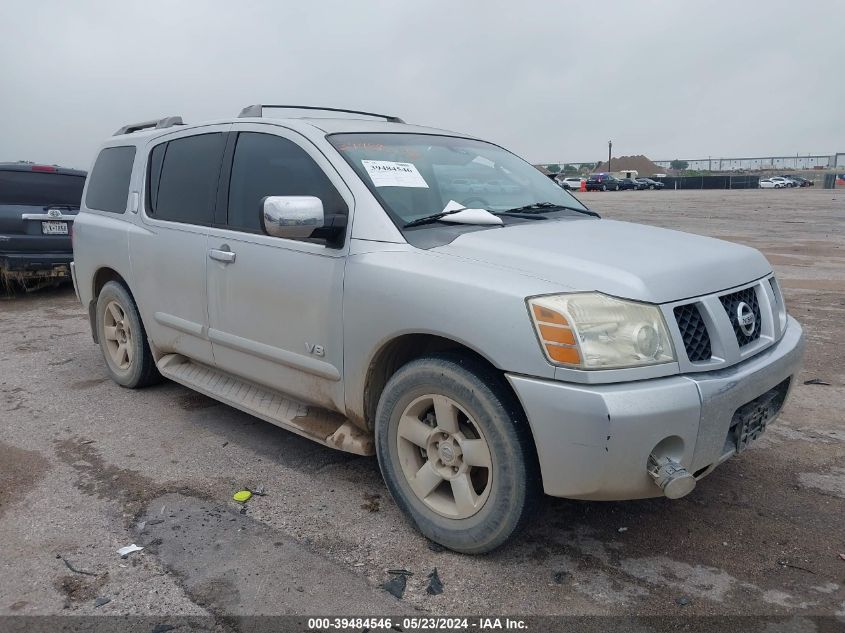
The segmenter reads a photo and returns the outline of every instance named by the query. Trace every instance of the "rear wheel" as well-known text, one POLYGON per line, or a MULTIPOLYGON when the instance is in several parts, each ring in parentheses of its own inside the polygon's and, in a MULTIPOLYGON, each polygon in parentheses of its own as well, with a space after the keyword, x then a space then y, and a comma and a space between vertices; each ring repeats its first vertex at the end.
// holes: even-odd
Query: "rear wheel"
POLYGON ((130 388, 140 388, 154 383, 160 380, 137 308, 131 296, 124 286, 117 282, 112 281, 105 284, 97 298, 96 315, 96 325, 99 343, 110 376, 119 385, 130 388))
POLYGON ((494 371, 467 358, 444 355, 416 360, 402 367, 388 382, 378 405, 375 430, 379 465, 391 496, 415 526, 428 538, 456 551, 467 553, 487 552, 501 545, 523 525, 539 499, 539 480, 532 440, 520 409, 501 377, 494 371))
POLYGON ((601 187, 602 192, 603 191, 607 191, 607 187, 604 183, 601 187))

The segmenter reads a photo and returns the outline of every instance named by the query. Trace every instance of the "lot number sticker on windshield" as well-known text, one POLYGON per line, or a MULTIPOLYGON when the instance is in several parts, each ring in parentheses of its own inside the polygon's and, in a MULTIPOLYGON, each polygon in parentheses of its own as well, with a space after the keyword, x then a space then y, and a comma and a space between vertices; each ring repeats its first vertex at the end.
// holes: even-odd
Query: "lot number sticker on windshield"
POLYGON ((399 187, 428 188, 427 184, 413 163, 371 160, 362 160, 363 165, 376 187, 399 187))

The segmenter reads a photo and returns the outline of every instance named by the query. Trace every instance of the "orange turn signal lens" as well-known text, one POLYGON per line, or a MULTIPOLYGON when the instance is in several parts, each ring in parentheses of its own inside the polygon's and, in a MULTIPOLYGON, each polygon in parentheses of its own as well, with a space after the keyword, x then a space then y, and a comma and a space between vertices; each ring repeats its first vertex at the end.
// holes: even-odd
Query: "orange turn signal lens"
POLYGON ((568 364, 577 365, 581 363, 580 355, 576 347, 567 347, 551 344, 546 344, 545 347, 550 358, 556 362, 568 364))
POLYGON ((532 307, 535 318, 538 321, 560 325, 568 325, 568 322, 564 316, 555 311, 535 304, 532 307))
POLYGON ((552 325, 539 324, 539 328, 542 340, 545 342, 551 342, 569 345, 576 345, 576 340, 572 330, 568 328, 551 326, 552 325))

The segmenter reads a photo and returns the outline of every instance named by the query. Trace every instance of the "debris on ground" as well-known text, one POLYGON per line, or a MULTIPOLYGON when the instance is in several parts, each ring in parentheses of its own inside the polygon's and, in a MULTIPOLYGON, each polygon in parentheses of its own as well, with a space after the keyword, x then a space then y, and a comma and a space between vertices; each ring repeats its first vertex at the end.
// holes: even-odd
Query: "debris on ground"
POLYGON ((783 567, 795 569, 807 572, 813 574, 817 574, 812 570, 798 565, 790 564, 786 559, 782 559, 777 561, 778 564, 783 567))
POLYGON ((117 552, 121 558, 126 558, 132 553, 143 550, 144 548, 133 543, 127 546, 120 548, 117 552))
POLYGON ((388 570, 389 575, 390 573, 394 577, 385 582, 382 586, 383 589, 398 599, 402 599, 405 591, 408 576, 412 575, 412 573, 406 570, 388 570))
POLYGON ((619 527, 617 531, 620 533, 623 533, 627 531, 628 529, 628 527, 619 527))
POLYGON ((167 633, 168 631, 175 630, 176 626, 168 624, 161 623, 155 625, 152 630, 152 633, 167 633))
POLYGON ((262 485, 260 485, 250 489, 251 493, 256 496, 265 496, 266 494, 266 487, 262 485))
POLYGON ((61 559, 69 570, 75 573, 92 576, 97 576, 97 573, 81 570, 75 567, 66 559, 60 554, 57 554, 57 558, 61 559))
POLYGON ((428 574, 429 583, 426 589, 426 593, 430 595, 438 595, 443 593, 443 584, 438 574, 436 566, 432 572, 428 574))
POLYGON ((406 586, 406 576, 396 576, 383 584, 383 589, 398 599, 402 599, 403 597, 406 586))
POLYGON ((569 575, 567 571, 558 571, 553 574, 553 579, 554 583, 559 584, 563 584, 566 579, 569 575))
POLYGON ((111 599, 107 597, 97 597, 94 602, 94 608, 98 608, 112 601, 111 600, 111 599))
POLYGON ((428 549, 433 552, 439 553, 444 551, 448 548, 440 544, 433 541, 429 541, 428 545, 428 549))
POLYGON ((80 443, 80 445, 85 445, 89 444, 94 443, 95 440, 91 439, 85 439, 87 440, 82 440, 80 443))
POLYGON ((813 385, 830 386, 830 383, 827 382, 819 378, 814 378, 804 381, 803 385, 813 385))
POLYGON ((845 553, 840 553, 839 555, 840 559, 845 560, 845 553))
POLYGON ((372 494, 366 493, 363 495, 367 503, 362 504, 360 507, 371 512, 378 512, 380 509, 380 494, 372 494))
POLYGON ((237 492, 233 495, 233 500, 237 502, 243 503, 247 502, 251 498, 253 493, 249 490, 244 489, 237 492))
POLYGON ((678 606, 687 606, 690 602, 689 598, 685 596, 676 599, 675 602, 678 606))
POLYGON ((152 519, 147 521, 146 520, 146 525, 149 526, 160 524, 164 522, 164 519, 152 519))
POLYGON ((222 444, 222 447, 226 447, 229 443, 230 442, 226 441, 222 444))

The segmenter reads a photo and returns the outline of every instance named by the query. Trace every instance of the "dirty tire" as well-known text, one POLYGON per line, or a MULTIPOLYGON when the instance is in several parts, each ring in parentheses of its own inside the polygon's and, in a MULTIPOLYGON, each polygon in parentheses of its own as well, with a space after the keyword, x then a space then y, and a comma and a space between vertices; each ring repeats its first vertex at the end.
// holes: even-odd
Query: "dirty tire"
POLYGON ((141 321, 136 304, 126 288, 118 282, 110 281, 104 285, 97 298, 96 313, 96 326, 99 343, 110 377, 121 386, 129 388, 141 388, 155 383, 161 380, 149 347, 145 330, 141 321), (128 336, 121 335, 122 341, 116 341, 114 331, 116 323, 123 324, 118 326, 120 331, 128 336), (120 354, 115 349, 121 342, 126 349, 120 360, 115 357, 120 354), (115 318, 114 309, 123 318, 115 318), (110 331, 105 331, 108 326, 110 331))
MULTIPOLYGON (((501 374, 475 360, 458 355, 442 354, 412 361, 398 370, 387 383, 378 403, 375 426, 376 444, 379 466, 391 496, 413 524, 429 539, 457 552, 472 554, 488 552, 503 544, 523 526, 538 503, 541 495, 540 477, 532 437, 520 407, 501 374), (409 456, 400 432, 400 423, 415 406, 432 394, 441 402, 446 401, 454 404, 459 412, 456 417, 467 430, 455 436, 464 447, 468 438, 482 436, 489 451, 484 460, 491 465, 481 467, 482 481, 487 486, 474 499, 484 499, 469 517, 451 518, 431 506, 432 495, 438 498, 458 497, 454 481, 445 479, 425 500, 415 493, 403 468, 413 472, 417 464, 408 465, 409 456), (473 435, 472 427, 477 427, 479 434, 473 435)), ((426 462, 426 451, 422 448, 417 455, 410 455, 425 467, 434 463, 426 462)), ((433 408, 423 419, 440 428, 433 408)), ((463 456, 470 463, 469 452, 463 456)), ((435 432, 433 436, 446 436, 435 432)))

